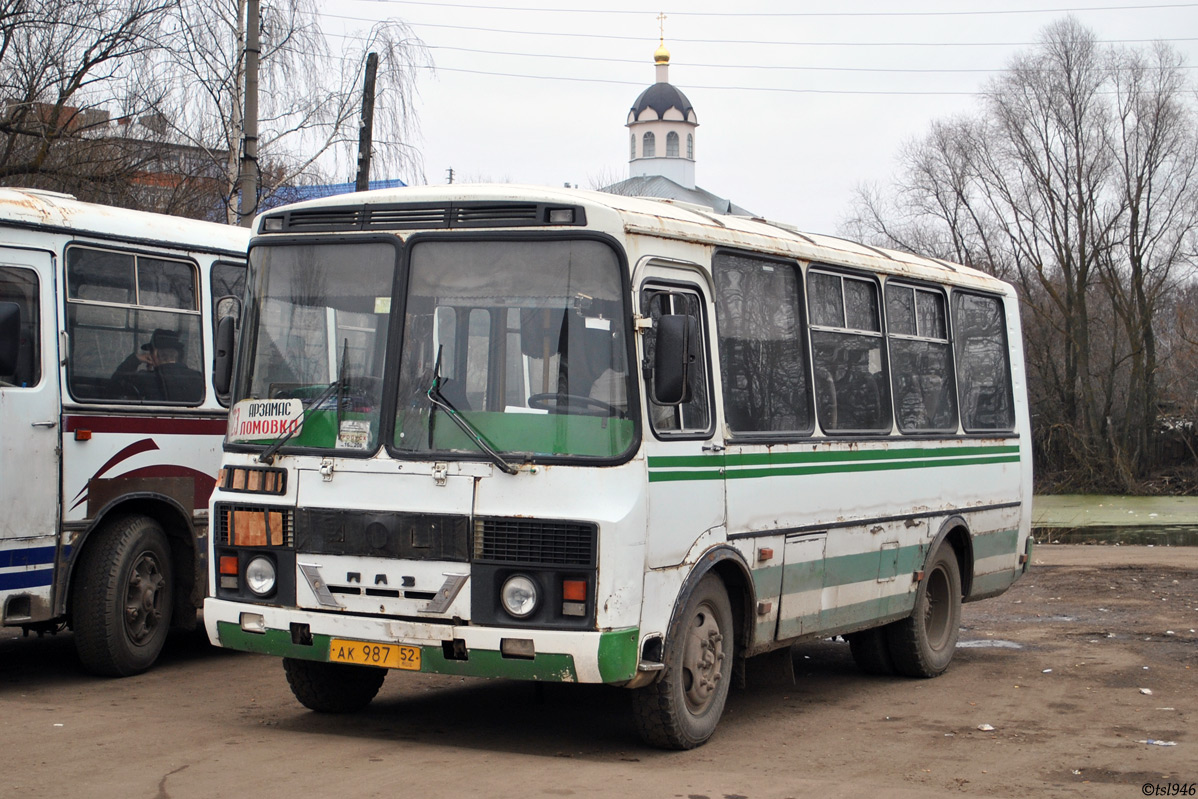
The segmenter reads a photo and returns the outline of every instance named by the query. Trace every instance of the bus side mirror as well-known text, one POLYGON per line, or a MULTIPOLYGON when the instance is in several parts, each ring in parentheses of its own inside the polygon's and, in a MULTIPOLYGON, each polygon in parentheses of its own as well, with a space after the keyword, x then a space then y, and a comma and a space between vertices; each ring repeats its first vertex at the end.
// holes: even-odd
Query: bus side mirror
POLYGON ((690 391, 689 370, 696 359, 693 350, 698 338, 698 327, 696 318, 682 314, 669 314, 659 317, 657 323, 653 383, 653 401, 660 405, 677 405, 690 401, 690 391))
POLYGON ((0 302, 0 375, 10 375, 16 372, 19 352, 20 334, 20 306, 13 302, 0 302))
POLYGON ((226 316, 218 320, 214 345, 215 353, 213 367, 213 382, 216 392, 220 395, 227 395, 230 391, 232 375, 235 340, 236 321, 233 316, 226 316))

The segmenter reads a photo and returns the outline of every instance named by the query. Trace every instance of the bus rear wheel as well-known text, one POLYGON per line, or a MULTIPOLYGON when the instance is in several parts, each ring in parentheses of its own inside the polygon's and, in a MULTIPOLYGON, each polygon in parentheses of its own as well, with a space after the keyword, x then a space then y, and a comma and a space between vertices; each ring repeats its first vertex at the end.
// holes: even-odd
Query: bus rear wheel
POLYGON ((163 649, 171 624, 174 585, 169 546, 161 526, 153 518, 138 515, 115 519, 93 534, 84 551, 77 571, 72 603, 72 623, 78 657, 89 672, 105 676, 128 676, 142 672, 151 667, 163 649))
POLYGON ((926 678, 938 676, 946 670, 954 654, 959 634, 962 600, 960 570, 952 545, 945 544, 938 548, 935 554, 925 567, 925 577, 918 590, 914 611, 910 617, 886 626, 887 640, 892 661, 897 672, 906 676, 926 678))
POLYGON ((639 733, 646 743, 663 748, 681 750, 692 749, 706 742, 714 732, 724 709, 730 685, 734 635, 730 601, 722 582, 712 573, 702 578, 690 598, 675 630, 667 644, 664 673, 658 683, 633 691, 633 712, 639 733))
POLYGON ((317 712, 342 714, 356 712, 366 707, 378 693, 386 676, 386 669, 288 658, 283 658, 283 664, 288 683, 294 695, 305 707, 317 712))

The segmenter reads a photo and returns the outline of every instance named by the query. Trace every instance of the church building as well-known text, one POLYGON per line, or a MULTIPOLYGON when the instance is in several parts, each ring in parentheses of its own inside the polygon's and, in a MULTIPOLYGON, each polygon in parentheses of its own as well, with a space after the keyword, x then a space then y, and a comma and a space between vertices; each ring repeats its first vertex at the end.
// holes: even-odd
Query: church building
POLYGON ((682 91, 670 83, 668 76, 670 54, 663 41, 654 54, 656 81, 636 98, 627 116, 626 125, 629 131, 629 178, 601 190, 625 196, 645 196, 676 200, 709 207, 720 213, 752 215, 749 211, 696 185, 695 179, 697 116, 693 106, 682 91))

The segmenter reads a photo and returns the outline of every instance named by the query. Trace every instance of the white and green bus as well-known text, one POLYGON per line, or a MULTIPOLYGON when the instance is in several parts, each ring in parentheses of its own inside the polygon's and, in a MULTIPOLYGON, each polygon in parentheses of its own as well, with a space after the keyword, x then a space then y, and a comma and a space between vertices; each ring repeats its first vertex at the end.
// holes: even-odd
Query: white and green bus
POLYGON ((1031 449, 1017 298, 1011 286, 973 269, 672 202, 548 188, 455 185, 365 193, 302 203, 269 212, 257 219, 222 471, 211 505, 210 595, 203 608, 208 634, 220 646, 281 657, 294 695, 313 711, 349 712, 369 704, 389 670, 613 685, 632 689, 635 723, 647 743, 672 748, 693 748, 711 737, 744 660, 810 637, 846 636, 858 665, 870 672, 932 677, 946 670, 957 644, 961 603, 1001 594, 1026 570, 1030 551, 1031 449))

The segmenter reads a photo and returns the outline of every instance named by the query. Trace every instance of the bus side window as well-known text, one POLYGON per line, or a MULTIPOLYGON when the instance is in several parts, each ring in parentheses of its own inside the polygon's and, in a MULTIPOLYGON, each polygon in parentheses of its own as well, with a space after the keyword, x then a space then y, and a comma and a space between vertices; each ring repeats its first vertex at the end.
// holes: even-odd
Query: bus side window
POLYGON ((953 295, 953 319, 955 352, 957 364, 962 425, 966 432, 1001 430, 1011 430, 1014 426, 1014 413, 1003 307, 999 298, 956 291, 953 295))
POLYGON ((203 400, 205 383, 202 370, 206 368, 198 296, 198 272, 192 262, 72 245, 66 252, 67 291, 66 324, 70 349, 67 362, 68 386, 73 398, 109 402, 198 404, 203 400))
POLYGON ((35 273, 30 270, 8 267, 0 267, 0 387, 33 387, 41 381, 40 367, 38 281, 35 273))
POLYGON ((806 434, 812 431, 813 423, 802 310, 801 283, 796 263, 720 252, 712 261, 716 287, 716 310, 725 417, 731 434, 778 433, 806 434))
POLYGON ((905 434, 955 432, 957 428, 956 392, 953 376, 953 364, 948 334, 945 298, 942 291, 888 281, 885 288, 887 328, 896 420, 900 431, 905 434))
POLYGON ((653 320, 653 328, 644 338, 644 349, 646 389, 650 419, 655 431, 662 434, 678 434, 707 437, 712 429, 711 406, 708 385, 707 349, 705 328, 699 295, 692 291, 648 287, 642 293, 642 313, 653 320), (655 362, 657 337, 660 318, 667 313, 689 316, 693 322, 693 329, 698 331, 698 340, 690 350, 697 358, 689 366, 687 374, 687 400, 676 405, 661 405, 654 402, 654 392, 652 366, 655 362))
POLYGON ((872 280, 812 269, 808 274, 812 354, 816 389, 815 393, 821 428, 827 433, 889 433, 892 427, 889 389, 884 359, 877 283, 872 280))

